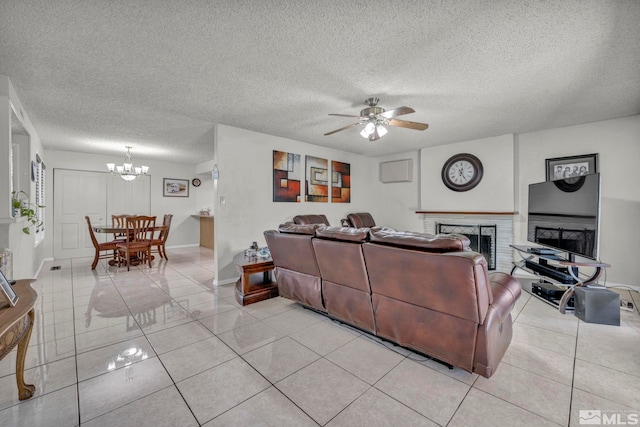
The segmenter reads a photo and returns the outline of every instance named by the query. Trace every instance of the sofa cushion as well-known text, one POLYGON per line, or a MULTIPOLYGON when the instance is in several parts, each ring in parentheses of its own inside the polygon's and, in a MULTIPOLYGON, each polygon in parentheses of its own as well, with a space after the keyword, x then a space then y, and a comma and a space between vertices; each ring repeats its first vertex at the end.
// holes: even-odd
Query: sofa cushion
POLYGON ((327 218, 324 214, 306 214, 302 215, 296 215, 293 219, 293 223, 303 225, 310 224, 323 224, 329 226, 329 222, 327 218))
POLYGON ((369 233, 370 235, 370 242, 415 249, 424 251, 441 253, 448 252, 464 251, 470 249, 470 241, 468 237, 462 235, 452 234, 440 234, 436 235, 423 233, 411 232, 402 232, 386 227, 375 229, 371 229, 369 233))
POLYGON ((281 233, 296 234, 315 235, 317 229, 327 227, 322 224, 295 224, 292 222, 288 222, 280 225, 278 229, 281 233))
POLYGON ((367 241, 370 228, 338 227, 324 227, 322 228, 317 228, 315 232, 316 236, 321 238, 337 240, 357 242, 363 242, 367 241))

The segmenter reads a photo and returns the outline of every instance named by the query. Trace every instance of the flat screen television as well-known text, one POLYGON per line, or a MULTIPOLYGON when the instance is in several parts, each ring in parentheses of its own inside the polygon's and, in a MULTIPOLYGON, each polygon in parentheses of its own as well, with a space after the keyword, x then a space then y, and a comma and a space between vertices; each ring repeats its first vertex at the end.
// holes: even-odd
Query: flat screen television
POLYGON ((554 181, 529 184, 527 241, 569 253, 571 257, 576 255, 595 260, 599 260, 599 240, 601 195, 600 190, 601 185, 600 174, 593 174, 554 181))

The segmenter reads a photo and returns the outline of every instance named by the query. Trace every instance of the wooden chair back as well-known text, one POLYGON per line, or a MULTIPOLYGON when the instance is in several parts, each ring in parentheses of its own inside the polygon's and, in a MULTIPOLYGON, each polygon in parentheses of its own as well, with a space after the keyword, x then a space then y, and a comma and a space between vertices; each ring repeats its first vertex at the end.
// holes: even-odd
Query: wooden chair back
POLYGON ((171 214, 165 214, 163 220, 163 224, 166 228, 162 230, 159 236, 159 240, 160 240, 164 243, 165 243, 168 237, 172 220, 173 215, 171 214))
POLYGON ((126 218, 127 235, 130 241, 135 242, 149 242, 151 245, 156 218, 155 216, 130 216, 126 218))
POLYGON ((91 223, 89 216, 85 216, 86 221, 88 226, 90 237, 93 245, 96 250, 99 250, 99 242, 98 242, 93 229, 91 223))
MULTIPOLYGON (((123 214, 121 215, 112 215, 112 226, 115 227, 122 228, 126 228, 126 218, 132 216, 127 214, 123 214)), ((125 239, 126 237, 126 233, 114 233, 114 239, 125 239)))

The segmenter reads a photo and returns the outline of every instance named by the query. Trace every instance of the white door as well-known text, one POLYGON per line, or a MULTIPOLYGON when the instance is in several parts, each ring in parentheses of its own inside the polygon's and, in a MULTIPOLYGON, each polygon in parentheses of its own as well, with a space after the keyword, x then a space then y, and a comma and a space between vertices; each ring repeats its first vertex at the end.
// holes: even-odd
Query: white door
MULTIPOLYGON (((106 224, 112 222, 107 217, 107 179, 111 176, 106 173, 59 169, 54 169, 54 255, 55 259, 93 256, 95 252, 89 233, 85 216, 89 216, 92 224, 106 224)), ((105 241, 105 235, 95 234, 99 241, 105 241)))
POLYGON ((127 182, 117 176, 113 176, 109 175, 107 186, 107 215, 109 219, 114 214, 119 215, 123 214, 138 215, 150 215, 150 187, 151 177, 147 175, 138 177, 133 181, 127 182))

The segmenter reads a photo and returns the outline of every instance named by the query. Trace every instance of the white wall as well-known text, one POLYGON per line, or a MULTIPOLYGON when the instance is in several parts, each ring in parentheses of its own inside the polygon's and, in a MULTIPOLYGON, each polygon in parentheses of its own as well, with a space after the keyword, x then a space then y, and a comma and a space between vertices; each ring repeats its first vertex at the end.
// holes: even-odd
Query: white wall
MULTIPOLYGON (((151 215, 156 215, 161 223, 164 214, 173 214, 171 229, 167 243, 167 247, 176 246, 199 245, 199 220, 190 216, 198 213, 201 208, 203 193, 207 191, 201 187, 195 189, 190 182, 189 197, 163 197, 163 178, 189 179, 189 183, 195 176, 195 165, 155 161, 133 156, 134 164, 144 164, 150 167, 151 185, 151 215)), ((102 172, 106 172, 106 163, 118 161, 118 157, 64 151, 46 150, 44 158, 47 166, 47 204, 53 206, 53 170, 57 168, 102 172)), ((46 226, 48 231, 45 243, 47 257, 53 257, 53 209, 49 209, 46 219, 46 226)))
POLYGON ((421 166, 421 208, 425 211, 485 211, 514 212, 514 138, 513 134, 432 147, 420 149, 421 166), (475 156, 482 162, 484 171, 482 179, 476 187, 466 192, 455 192, 446 187, 442 181, 441 176, 442 167, 451 156, 460 153, 469 153, 475 156))
POLYGON ((380 157, 372 159, 371 182, 373 195, 376 201, 368 210, 372 215, 377 225, 388 226, 398 230, 422 231, 422 218, 414 212, 420 210, 419 198, 420 194, 420 157, 418 151, 403 153, 380 157), (380 178, 380 163, 405 159, 411 159, 413 163, 411 182, 381 183, 380 178))
MULTIPOLYGON (((34 160, 37 152, 44 160, 42 145, 38 135, 20 101, 8 77, 0 75, 0 163, 0 192, 2 196, 0 203, 0 247, 9 248, 13 253, 13 279, 33 278, 44 258, 43 244, 36 245, 33 227, 30 235, 23 234, 22 228, 29 224, 23 219, 13 220, 10 216, 11 197, 9 189, 9 149, 12 139, 11 115, 14 114, 29 135, 28 140, 21 148, 27 148, 26 153, 22 150, 20 157, 20 188, 15 188, 29 194, 31 203, 35 203, 35 183, 30 180, 30 161, 34 160), (16 111, 12 114, 12 107, 16 111)), ((28 138, 20 136, 16 139, 28 138)))
POLYGON ((369 211, 373 205, 380 204, 371 190, 371 159, 360 155, 321 147, 297 141, 254 132, 218 124, 216 136, 216 161, 220 174, 216 190, 215 249, 217 264, 217 283, 226 283, 238 276, 233 263, 233 256, 248 247, 255 240, 261 247, 266 244, 263 235, 264 230, 276 229, 279 224, 289 221, 297 214, 326 214, 331 225, 340 226, 340 219, 350 212, 369 211), (349 163, 351 167, 351 203, 310 203, 306 202, 294 203, 273 202, 272 185, 273 150, 296 153, 302 156, 301 166, 304 167, 304 156, 309 155, 349 163), (226 200, 225 204, 220 204, 221 196, 226 200))
POLYGON ((607 279, 611 282, 636 286, 640 285, 640 264, 637 260, 637 256, 640 252, 640 192, 636 178, 640 163, 640 116, 629 117, 549 130, 520 134, 518 140, 519 197, 516 231, 517 243, 526 243, 526 214, 528 207, 528 184, 545 181, 545 159, 551 158, 595 153, 599 153, 598 170, 601 174, 602 187, 601 204, 600 259, 612 265, 607 271, 607 279))

